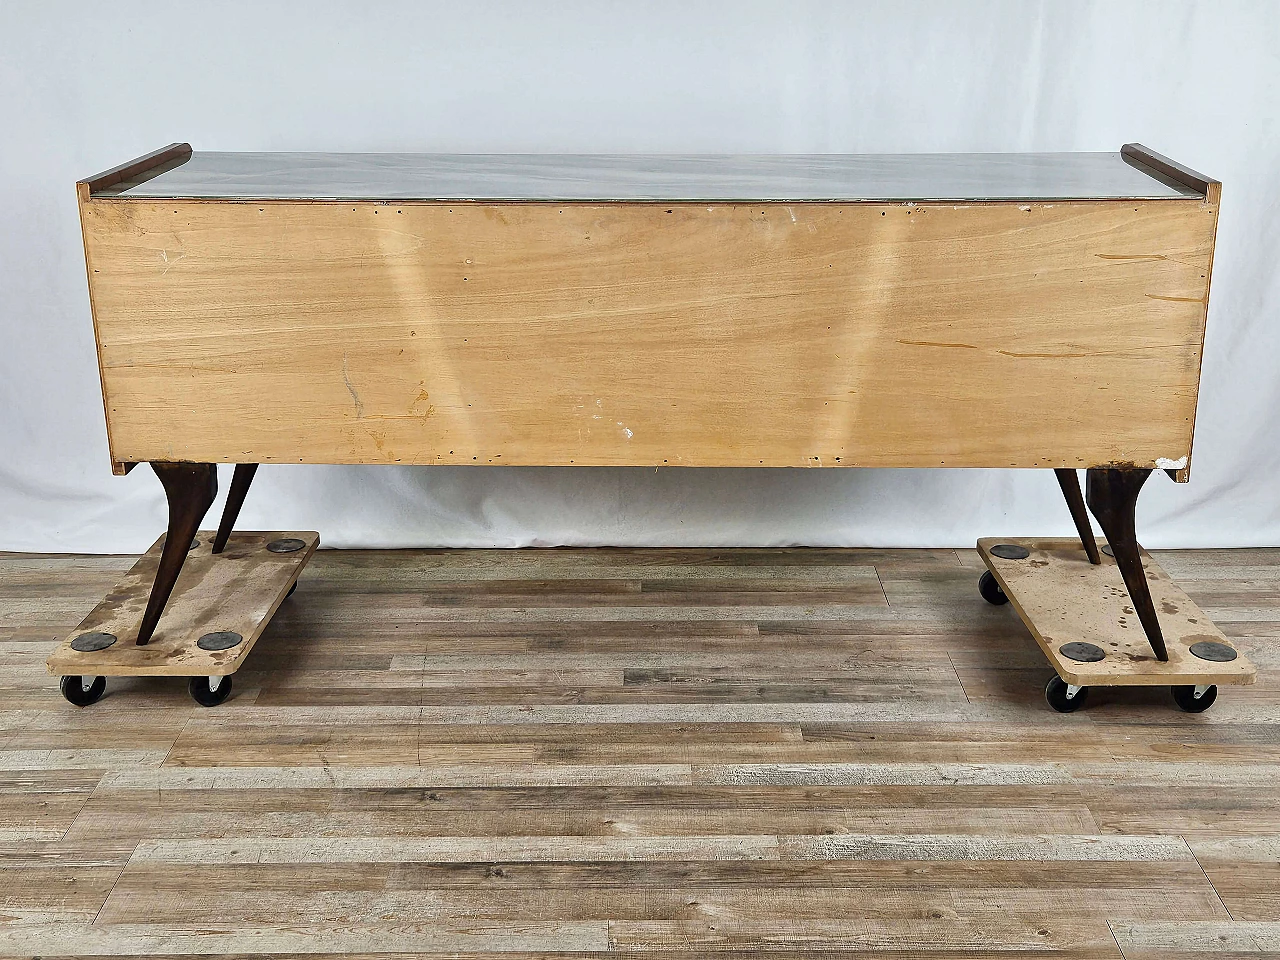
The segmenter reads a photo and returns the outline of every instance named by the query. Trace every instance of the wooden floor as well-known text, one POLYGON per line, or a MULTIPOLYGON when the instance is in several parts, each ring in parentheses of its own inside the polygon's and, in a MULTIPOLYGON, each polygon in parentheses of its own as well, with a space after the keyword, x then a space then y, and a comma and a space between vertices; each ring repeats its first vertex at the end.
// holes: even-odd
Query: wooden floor
POLYGON ((1086 712, 1062 716, 1044 706, 1045 660, 1009 606, 989 607, 976 593, 980 564, 974 551, 730 550, 550 550, 519 552, 320 552, 235 680, 234 698, 215 710, 195 707, 180 680, 112 680, 102 703, 80 710, 62 701, 43 664, 59 637, 100 599, 133 558, 0 556, 0 955, 417 953, 443 957, 797 957, 1064 956, 1093 958, 1280 957, 1280 550, 1161 552, 1158 560, 1260 667, 1256 686, 1225 689, 1206 715, 1180 714, 1164 689, 1096 690, 1086 712))

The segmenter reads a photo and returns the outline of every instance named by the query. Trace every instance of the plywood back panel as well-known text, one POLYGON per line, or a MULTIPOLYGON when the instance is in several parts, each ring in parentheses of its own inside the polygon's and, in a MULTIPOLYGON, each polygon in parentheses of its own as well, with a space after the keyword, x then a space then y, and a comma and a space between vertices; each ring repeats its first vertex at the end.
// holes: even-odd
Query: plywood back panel
POLYGON ((118 461, 175 460, 258 462, 1061 467, 1122 463, 1169 467, 1189 456, 1217 205, 1199 200, 936 204, 818 203, 791 204, 239 202, 81 199, 113 458, 118 461))

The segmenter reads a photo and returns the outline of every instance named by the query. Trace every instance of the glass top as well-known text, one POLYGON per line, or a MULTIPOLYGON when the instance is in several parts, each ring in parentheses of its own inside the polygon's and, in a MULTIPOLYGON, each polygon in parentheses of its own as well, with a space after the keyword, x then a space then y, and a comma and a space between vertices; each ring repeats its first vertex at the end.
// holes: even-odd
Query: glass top
POLYGON ((128 181, 94 192, 94 197, 161 198, 501 201, 709 201, 1037 201, 1091 199, 1163 199, 1201 196, 1194 189, 1174 183, 1113 153, 687 156, 640 155, 275 153, 194 152, 187 161, 171 165, 141 181, 128 181))

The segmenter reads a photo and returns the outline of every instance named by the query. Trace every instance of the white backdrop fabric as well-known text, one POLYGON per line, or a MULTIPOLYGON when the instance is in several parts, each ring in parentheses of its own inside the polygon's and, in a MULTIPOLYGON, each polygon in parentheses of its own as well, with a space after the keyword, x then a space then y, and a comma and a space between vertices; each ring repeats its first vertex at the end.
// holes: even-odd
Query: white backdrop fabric
MULTIPOLYGON (((1158 474, 1139 503, 1139 531, 1146 546, 1280 545, 1280 323, 1280 4, 1270 2, 947 0, 936 2, 576 2, 186 3, 0 2, 0 550, 118 552, 143 550, 164 529, 161 487, 146 466, 121 479, 110 474, 74 189, 75 180, 178 139, 200 149, 471 152, 796 153, 1117 150, 1126 140, 1144 143, 1224 182, 1191 484, 1176 486, 1158 474)), ((706 545, 971 545, 979 535, 1069 535, 1071 523, 1049 471, 738 470, 264 466, 242 514, 243 528, 316 528, 329 546, 706 545)))

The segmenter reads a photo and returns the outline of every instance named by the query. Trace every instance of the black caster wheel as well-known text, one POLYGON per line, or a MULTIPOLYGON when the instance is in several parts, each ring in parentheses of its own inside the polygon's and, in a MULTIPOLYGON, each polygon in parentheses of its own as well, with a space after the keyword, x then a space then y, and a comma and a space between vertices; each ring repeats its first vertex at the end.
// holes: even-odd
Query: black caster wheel
POLYGON ((105 690, 106 681, 104 676, 89 677, 79 676, 63 676, 60 680, 60 690, 65 699, 76 706, 83 707, 93 704, 101 698, 105 690))
POLYGON ((291 586, 289 590, 286 595, 285 599, 287 599, 293 595, 297 588, 297 580, 291 586))
POLYGON ((987 571, 982 574, 979 581, 979 592, 986 601, 994 605, 1002 605, 1008 603, 1008 598, 991 572, 987 571))
POLYGON ((1181 710, 1190 713, 1197 713, 1205 711, 1215 702, 1217 694, 1217 688, 1215 684, 1199 688, 1189 685, 1171 687, 1171 692, 1176 703, 1181 710))
POLYGON ((1056 711, 1062 713, 1074 712, 1084 706, 1088 696, 1088 687, 1078 687, 1070 686, 1058 676, 1054 675, 1048 682, 1045 689, 1045 698, 1050 707, 1056 711))
POLYGON ((215 677, 199 676, 190 678, 188 688, 191 697, 200 705, 206 707, 216 706, 225 701, 231 692, 232 680, 231 676, 215 677))

